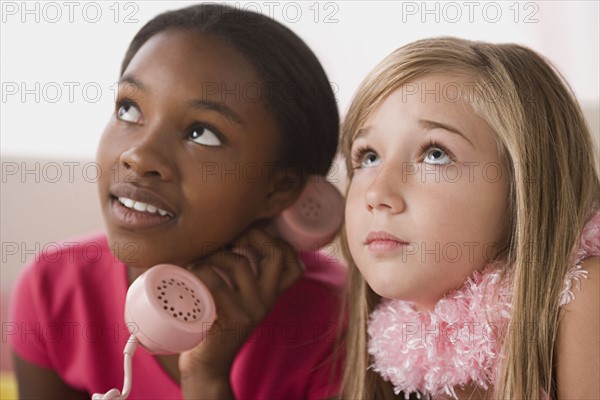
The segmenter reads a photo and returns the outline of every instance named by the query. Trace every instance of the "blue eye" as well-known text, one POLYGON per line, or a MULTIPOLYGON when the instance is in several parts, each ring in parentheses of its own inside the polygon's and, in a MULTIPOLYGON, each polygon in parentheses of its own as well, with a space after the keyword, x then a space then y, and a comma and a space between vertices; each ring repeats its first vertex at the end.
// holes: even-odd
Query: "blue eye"
POLYGON ((138 106, 130 102, 123 102, 119 104, 118 103, 117 116, 118 119, 126 122, 136 123, 140 123, 142 119, 142 115, 140 110, 139 110, 138 106))
POLYGON ((443 165, 451 163, 452 161, 446 151, 438 147, 430 147, 430 149, 425 153, 425 157, 423 161, 428 164, 439 165, 443 165))
POLYGON ((380 164, 380 160, 379 157, 375 151, 368 147, 360 147, 352 152, 352 158, 353 168, 357 169, 364 168, 368 168, 376 166, 380 164))
POLYGON ((191 140, 199 144, 207 146, 220 146, 222 143, 218 135, 214 133, 206 127, 202 125, 198 125, 193 127, 188 135, 191 140))
POLYGON ((370 167, 374 166, 379 165, 379 159, 376 153, 375 153, 371 151, 367 151, 362 157, 362 159, 361 166, 366 167, 370 167))

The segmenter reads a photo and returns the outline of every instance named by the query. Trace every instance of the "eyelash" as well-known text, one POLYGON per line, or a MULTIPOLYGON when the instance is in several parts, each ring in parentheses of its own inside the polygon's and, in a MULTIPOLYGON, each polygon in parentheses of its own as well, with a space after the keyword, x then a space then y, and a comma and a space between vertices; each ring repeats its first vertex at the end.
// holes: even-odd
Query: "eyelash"
POLYGON ((125 97, 124 98, 120 98, 115 101, 115 112, 118 112, 119 109, 124 106, 135 106, 139 110, 140 108, 137 102, 131 98, 125 97))
POLYGON ((360 146, 353 151, 351 155, 352 165, 352 169, 357 169, 361 168, 362 160, 365 154, 371 152, 376 153, 371 147, 362 145, 364 146, 360 146))
POLYGON ((118 98, 115 102, 115 104, 117 108, 123 105, 136 105, 137 107, 137 102, 134 100, 128 97, 121 97, 123 98, 118 98))
MULTIPOLYGON (((360 169, 364 155, 370 152, 377 154, 370 146, 362 145, 353 151, 351 156, 352 164, 352 169, 360 169)), ((420 154, 422 159, 427 151, 432 148, 436 148, 441 150, 445 152, 451 161, 454 162, 455 159, 452 153, 443 145, 437 141, 433 139, 429 141, 420 146, 420 154)))

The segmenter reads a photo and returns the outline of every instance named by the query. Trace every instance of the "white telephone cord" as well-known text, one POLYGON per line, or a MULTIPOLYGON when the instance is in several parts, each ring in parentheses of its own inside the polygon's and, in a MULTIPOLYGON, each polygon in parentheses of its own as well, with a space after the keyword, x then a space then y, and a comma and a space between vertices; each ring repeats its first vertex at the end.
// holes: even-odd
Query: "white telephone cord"
POLYGON ((92 395, 92 400, 126 400, 130 393, 132 382, 132 358, 139 343, 135 336, 131 335, 127 342, 123 352, 124 354, 124 380, 122 393, 116 389, 112 389, 103 394, 96 393, 92 395))

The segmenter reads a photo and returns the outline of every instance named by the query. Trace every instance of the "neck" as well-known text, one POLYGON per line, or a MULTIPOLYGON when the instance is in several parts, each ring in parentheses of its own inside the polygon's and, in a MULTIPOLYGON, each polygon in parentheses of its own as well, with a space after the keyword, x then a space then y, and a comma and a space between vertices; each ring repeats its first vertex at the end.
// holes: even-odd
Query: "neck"
POLYGON ((127 281, 128 287, 132 284, 134 280, 138 278, 141 274, 148 270, 147 269, 147 268, 134 267, 130 266, 126 266, 127 274, 127 281))

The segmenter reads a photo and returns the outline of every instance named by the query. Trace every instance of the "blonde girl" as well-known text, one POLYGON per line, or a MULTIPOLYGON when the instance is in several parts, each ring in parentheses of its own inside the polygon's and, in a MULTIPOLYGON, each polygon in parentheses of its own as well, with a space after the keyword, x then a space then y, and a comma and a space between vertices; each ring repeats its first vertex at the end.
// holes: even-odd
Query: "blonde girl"
POLYGON ((350 316, 344 384, 344 398, 498 398, 502 399, 573 398, 600 398, 600 314, 600 243, 599 182, 594 144, 575 97, 562 77, 543 57, 522 46, 511 44, 500 45, 450 38, 418 40, 393 52, 362 82, 349 109, 342 129, 342 147, 349 173, 344 240, 347 254, 352 258, 348 302, 350 316))

